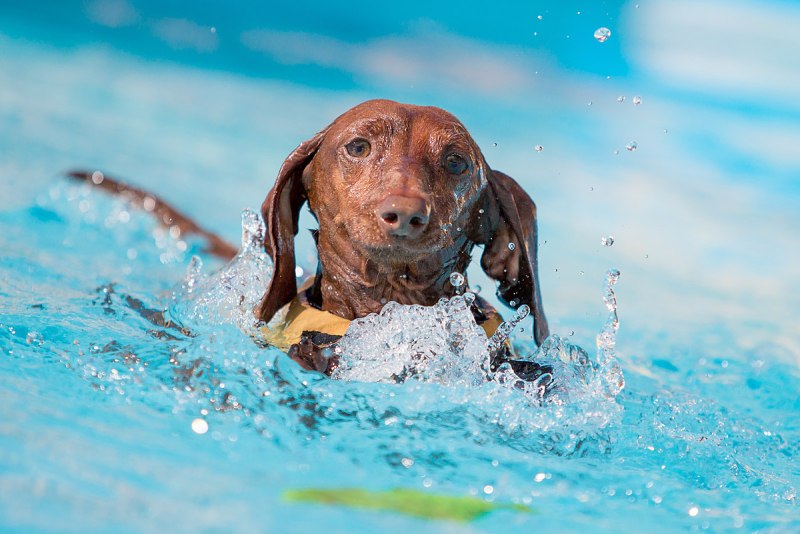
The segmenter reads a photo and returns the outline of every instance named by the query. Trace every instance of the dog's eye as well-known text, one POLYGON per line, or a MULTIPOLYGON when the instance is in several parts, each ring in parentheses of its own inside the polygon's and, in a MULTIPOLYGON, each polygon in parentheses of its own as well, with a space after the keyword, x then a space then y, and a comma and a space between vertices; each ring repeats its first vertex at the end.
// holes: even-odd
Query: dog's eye
POLYGON ((461 175, 468 169, 469 165, 465 158, 457 154, 450 154, 445 157, 444 165, 448 173, 455 175, 461 175))
POLYGON ((368 156, 371 150, 371 144, 365 139, 359 138, 351 141, 345 147, 349 155, 356 158, 363 158, 368 156))

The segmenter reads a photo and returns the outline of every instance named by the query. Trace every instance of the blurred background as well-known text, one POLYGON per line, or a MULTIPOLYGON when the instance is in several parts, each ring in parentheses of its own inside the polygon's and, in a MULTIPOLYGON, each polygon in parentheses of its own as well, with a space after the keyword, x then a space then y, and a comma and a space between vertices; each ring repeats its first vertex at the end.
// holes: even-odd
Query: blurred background
MULTIPOLYGON (((131 0, 45 1, 2 0, 0 16, 0 210, 29 205, 62 171, 76 167, 101 170, 157 193, 232 241, 238 241, 240 209, 259 206, 286 154, 349 107, 365 99, 382 98, 443 107, 463 120, 492 166, 515 177, 538 203, 542 293, 553 330, 590 347, 603 320, 602 285, 607 268, 620 268, 621 353, 672 351, 713 338, 712 354, 769 344, 772 353, 797 362, 800 255, 800 6, 792 2, 723 0, 508 2, 489 8, 485 2, 442 3, 410 1, 396 6, 327 2, 194 2, 131 0)), ((298 252, 301 265, 314 266, 309 240, 298 252)))

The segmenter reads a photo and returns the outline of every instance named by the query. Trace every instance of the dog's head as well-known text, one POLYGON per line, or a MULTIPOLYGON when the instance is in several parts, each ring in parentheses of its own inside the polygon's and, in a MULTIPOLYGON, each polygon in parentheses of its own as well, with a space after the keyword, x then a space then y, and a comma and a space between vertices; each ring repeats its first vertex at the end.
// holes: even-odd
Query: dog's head
POLYGON ((481 264, 487 274, 499 282, 498 297, 514 308, 526 303, 533 311, 537 344, 547 336, 548 330, 542 307, 537 274, 536 207, 531 199, 511 177, 490 169, 477 145, 457 118, 439 108, 405 105, 383 99, 363 103, 344 113, 322 131, 299 146, 286 159, 261 208, 268 228, 264 246, 274 261, 274 275, 262 301, 258 315, 266 322, 296 295, 294 237, 298 230, 299 211, 306 200, 319 223, 318 241, 346 238, 348 246, 389 269, 394 265, 414 263, 445 249, 469 251, 474 243, 485 246, 481 264))

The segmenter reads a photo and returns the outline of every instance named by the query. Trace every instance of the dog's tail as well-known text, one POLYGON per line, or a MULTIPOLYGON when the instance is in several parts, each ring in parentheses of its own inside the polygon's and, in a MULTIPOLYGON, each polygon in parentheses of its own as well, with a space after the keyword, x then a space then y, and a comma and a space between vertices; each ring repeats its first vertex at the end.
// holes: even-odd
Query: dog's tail
POLYGON ((65 173, 70 178, 88 183, 114 195, 123 197, 137 208, 153 214, 159 223, 170 228, 177 227, 181 234, 192 234, 202 237, 206 242, 205 252, 227 260, 233 258, 237 252, 237 248, 227 242, 217 235, 202 228, 194 221, 155 195, 133 186, 122 183, 99 172, 92 172, 76 170, 65 173))

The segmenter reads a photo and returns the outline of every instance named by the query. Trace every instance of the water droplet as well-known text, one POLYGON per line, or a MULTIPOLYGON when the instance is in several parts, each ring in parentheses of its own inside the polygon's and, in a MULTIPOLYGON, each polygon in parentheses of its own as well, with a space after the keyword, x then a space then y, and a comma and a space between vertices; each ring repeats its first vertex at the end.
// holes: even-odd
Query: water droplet
POLYGON ((696 506, 692 506, 688 511, 688 515, 689 515, 693 517, 697 516, 699 512, 699 508, 696 506))
POLYGON ((507 246, 510 251, 511 251, 515 250, 516 246, 515 243, 511 242, 509 242, 507 246))
POLYGON ((509 304, 511 307, 515 307, 517 303, 517 301, 513 299, 509 301, 509 304))
POLYGON ((191 427, 194 432, 198 434, 204 434, 208 431, 209 427, 208 423, 204 419, 200 418, 196 418, 191 422, 191 427))
POLYGON ((401 459, 401 463, 404 467, 409 468, 414 465, 414 460, 410 458, 405 457, 401 459))
POLYGON ((632 102, 634 105, 638 105, 642 103, 642 97, 637 95, 633 97, 632 102))
POLYGON ((482 208, 478 210, 479 214, 482 214, 486 211, 482 208))
POLYGON ((35 331, 28 331, 26 338, 26 343, 36 346, 40 346, 45 342, 41 334, 35 331))
POLYGON ((606 41, 611 35, 611 30, 605 27, 601 27, 594 31, 594 37, 598 42, 602 43, 606 41))
POLYGON ((532 385, 541 399, 546 393, 548 385, 552 382, 553 378, 552 374, 548 373, 544 373, 533 381, 532 385))
POLYGON ((593 104, 592 100, 591 102, 590 100, 587 104, 587 106, 592 106, 593 104))
POLYGON ((104 177, 103 173, 99 171, 94 171, 91 176, 91 180, 95 185, 99 185, 100 184, 104 181, 104 177))
POLYGON ((668 129, 664 129, 663 131, 665 134, 669 132, 668 129))
POLYGON ((381 297, 380 302, 382 305, 387 303, 387 299, 386 298, 382 298, 381 297))
POLYGON ((542 15, 538 15, 537 18, 538 20, 542 20, 543 18, 543 16, 542 15))
POLYGON ((609 235, 610 236, 605 236, 601 238, 601 244, 604 246, 609 247, 613 245, 615 241, 614 237, 609 235))
POLYGON ((538 152, 542 152, 543 150, 543 146, 541 145, 536 145, 535 147, 535 151, 538 152))
POLYGON ((474 302, 476 298, 476 297, 475 293, 471 292, 466 292, 464 295, 464 299, 467 304, 467 305, 471 306, 474 302))
POLYGON ((304 275, 304 271, 302 267, 300 266, 296 266, 295 270, 295 274, 298 279, 304 275))
POLYGON ((210 32, 212 33, 216 33, 216 27, 211 26, 213 27, 210 28, 210 32))
POLYGON ((538 483, 539 483, 545 480, 546 476, 545 473, 540 473, 542 472, 538 473, 534 476, 534 481, 538 483))
POLYGON ((495 141, 493 144, 494 147, 497 147, 498 145, 495 141))
POLYGON ((628 151, 635 151, 638 147, 638 146, 637 142, 633 141, 632 142, 625 146, 628 151))
POLYGON ((473 289, 473 293, 477 294, 481 292, 482 288, 480 285, 476 285, 471 289, 473 289))
POLYGON ((619 102, 621 103, 625 101, 626 97, 623 95, 621 95, 617 97, 617 102, 619 102))
POLYGON ((649 254, 645 254, 645 259, 648 259, 649 258, 649 254))
POLYGON ((485 485, 483 489, 483 492, 488 495, 492 494, 494 490, 493 486, 491 485, 485 485))
POLYGON ((449 280, 452 286, 457 289, 463 286, 465 281, 464 276, 458 272, 454 272, 450 274, 449 280))
POLYGON ((574 336, 574 330, 570 330, 569 332, 569 336, 574 336))
POLYGON ((590 186, 589 191, 594 191, 594 189, 595 188, 591 187, 590 186))
POLYGON ((143 201, 143 206, 146 211, 151 212, 155 209, 156 206, 156 202, 154 198, 147 196, 146 196, 143 201))

